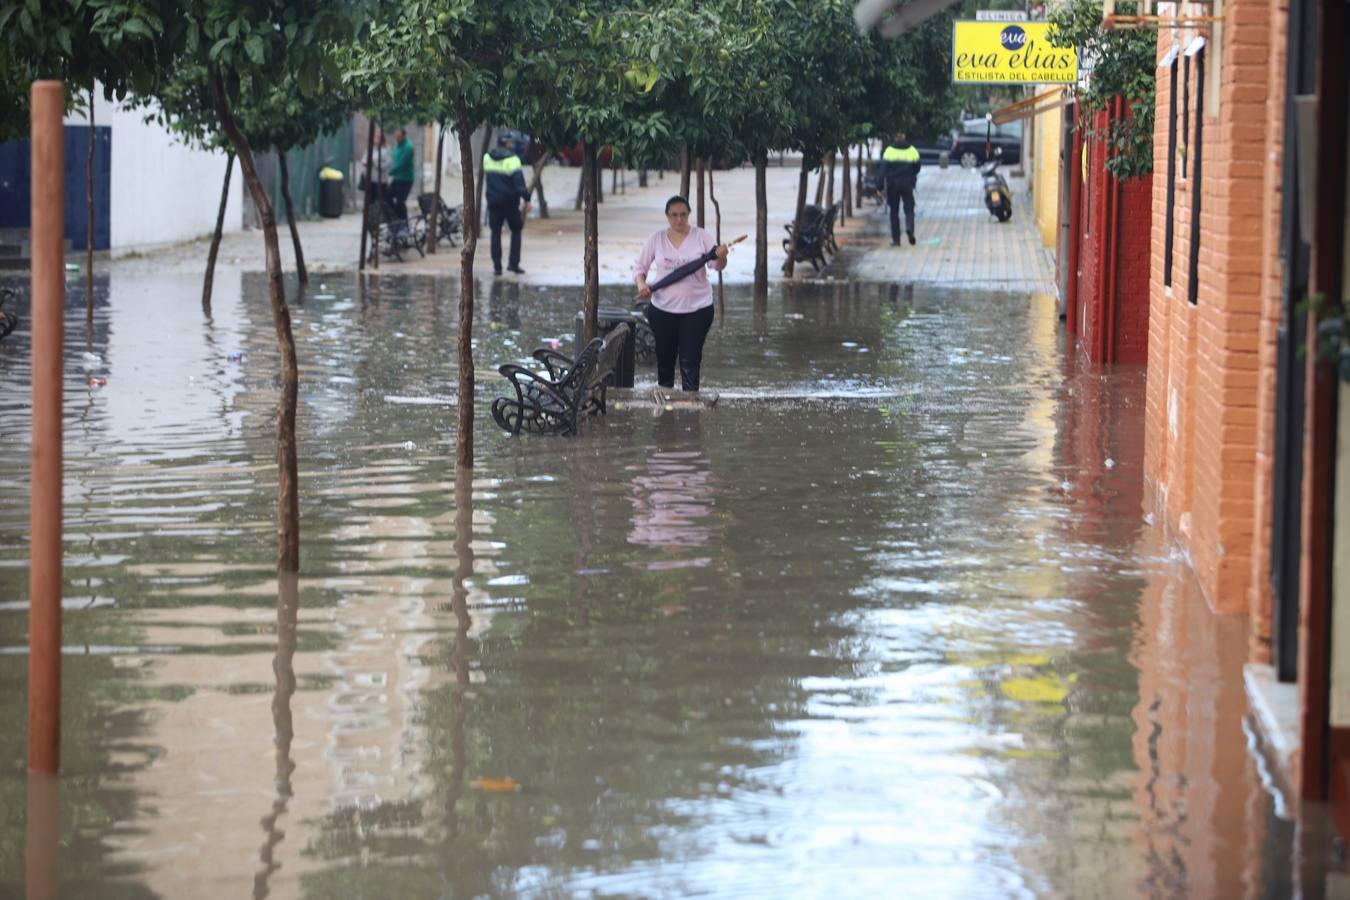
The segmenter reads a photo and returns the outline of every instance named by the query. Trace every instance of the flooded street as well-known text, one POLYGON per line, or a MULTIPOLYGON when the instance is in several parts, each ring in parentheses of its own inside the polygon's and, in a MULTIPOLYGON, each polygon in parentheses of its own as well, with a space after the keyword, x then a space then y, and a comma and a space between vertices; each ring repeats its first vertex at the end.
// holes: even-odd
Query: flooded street
MULTIPOLYGON (((72 282, 67 316, 65 678, 58 876, 67 896, 415 897, 608 896, 1258 897, 1288 895, 1296 833, 1267 790, 1244 728, 1245 619, 1213 617, 1142 504, 1144 370, 1080 368, 1046 296, 838 282, 776 285, 760 309, 743 286, 731 290, 704 357, 704 387, 722 393, 714 409, 661 411, 629 400, 575 439, 504 437, 486 410, 508 387, 493 369, 553 340, 567 352, 581 289, 481 282, 477 313, 477 468, 457 485, 453 465, 457 283, 451 278, 319 276, 293 312, 300 363, 301 561, 299 584, 276 579, 274 414, 278 358, 261 275, 217 275, 214 316, 203 319, 196 275, 115 275, 100 282, 93 358, 83 356, 83 286, 72 282)), ((8 727, 0 737, 0 896, 23 894, 25 846, 29 365, 26 329, 0 346, 0 703, 8 727)), ((601 302, 626 305, 627 287, 604 287, 601 302)))

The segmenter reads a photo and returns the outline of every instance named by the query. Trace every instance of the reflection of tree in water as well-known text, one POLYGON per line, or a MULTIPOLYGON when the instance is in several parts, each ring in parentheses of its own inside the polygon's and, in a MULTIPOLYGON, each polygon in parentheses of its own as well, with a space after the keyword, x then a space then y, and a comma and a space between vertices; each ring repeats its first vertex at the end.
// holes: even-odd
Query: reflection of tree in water
POLYGON ((266 898, 270 892, 268 880, 281 866, 275 859, 274 849, 285 838, 285 832, 277 824, 285 813, 293 795, 291 777, 296 765, 291 758, 291 746, 294 734, 290 701, 297 688, 293 662, 297 639, 298 595, 298 576, 292 573, 278 573, 277 618, 277 645, 273 663, 275 686, 271 707, 274 727, 275 763, 274 784, 276 795, 270 810, 260 821, 266 838, 259 853, 263 868, 254 876, 254 898, 266 898))
POLYGON ((473 526, 472 470, 461 468, 456 471, 455 492, 455 531, 454 546, 456 566, 452 587, 452 611, 455 621, 455 634, 450 663, 454 678, 450 731, 451 766, 446 805, 446 838, 448 845, 453 845, 461 832, 458 804, 463 792, 466 763, 465 725, 467 721, 470 686, 470 666, 472 655, 469 632, 472 621, 468 611, 468 583, 473 574, 473 526))

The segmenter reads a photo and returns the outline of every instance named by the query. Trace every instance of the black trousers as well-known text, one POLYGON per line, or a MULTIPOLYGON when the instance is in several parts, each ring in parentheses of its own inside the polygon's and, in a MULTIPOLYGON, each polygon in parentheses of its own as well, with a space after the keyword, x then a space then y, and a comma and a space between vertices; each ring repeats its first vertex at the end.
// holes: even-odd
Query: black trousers
POLYGON ((407 216, 406 202, 411 190, 413 183, 412 181, 395 180, 390 183, 388 191, 388 198, 394 215, 399 219, 406 220, 407 216))
POLYGON ((514 202, 509 205, 489 205, 489 224, 491 232, 491 257, 495 271, 500 272, 502 268, 501 230, 504 223, 510 228, 509 268, 519 268, 521 252, 521 233, 523 222, 518 203, 514 202))
POLYGON ((650 305, 646 314, 655 336, 658 384, 663 387, 673 388, 675 363, 678 355, 683 391, 699 391, 700 370, 703 347, 714 320, 714 309, 712 305, 687 313, 672 313, 650 305))
POLYGON ((915 231, 915 204, 913 187, 902 187, 898 185, 887 183, 887 200, 889 207, 889 218, 892 241, 899 242, 901 234, 899 219, 900 206, 903 202, 905 218, 905 232, 911 234, 915 231))

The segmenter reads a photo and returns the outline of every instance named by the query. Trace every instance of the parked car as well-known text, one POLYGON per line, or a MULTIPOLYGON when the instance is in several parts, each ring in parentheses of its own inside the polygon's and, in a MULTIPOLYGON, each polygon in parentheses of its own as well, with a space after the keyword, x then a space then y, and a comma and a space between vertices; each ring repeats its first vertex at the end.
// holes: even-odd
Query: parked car
POLYGON ((912 142, 920 154, 921 161, 926 164, 938 162, 942 152, 950 153, 953 145, 953 134, 943 134, 936 137, 918 136, 912 142))
POLYGON ((965 120, 962 130, 954 137, 951 153, 952 158, 968 169, 983 164, 986 160, 986 144, 991 154, 995 148, 1002 148, 1001 161, 1006 164, 1019 163, 1021 154, 1021 122, 1008 123, 1004 125, 991 125, 982 119, 965 120))

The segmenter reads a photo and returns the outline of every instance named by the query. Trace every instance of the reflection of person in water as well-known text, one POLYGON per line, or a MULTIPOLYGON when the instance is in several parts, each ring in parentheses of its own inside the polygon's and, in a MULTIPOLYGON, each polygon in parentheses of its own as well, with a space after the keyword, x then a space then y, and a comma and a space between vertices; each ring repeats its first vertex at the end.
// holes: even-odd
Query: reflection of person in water
MULTIPOLYGON (((656 447, 647 460, 644 473, 632 479, 634 515, 628 543, 669 547, 701 547, 711 544, 713 529, 711 519, 712 480, 709 461, 703 452, 699 414, 665 413, 657 424, 656 447)), ((707 565, 707 558, 679 563, 683 565, 707 565)))
POLYGON ((520 284, 516 282, 506 282, 498 280, 492 282, 488 294, 488 309, 489 321, 504 324, 513 329, 517 330, 521 329, 520 307, 520 284))

